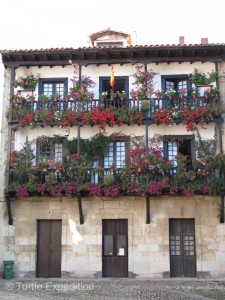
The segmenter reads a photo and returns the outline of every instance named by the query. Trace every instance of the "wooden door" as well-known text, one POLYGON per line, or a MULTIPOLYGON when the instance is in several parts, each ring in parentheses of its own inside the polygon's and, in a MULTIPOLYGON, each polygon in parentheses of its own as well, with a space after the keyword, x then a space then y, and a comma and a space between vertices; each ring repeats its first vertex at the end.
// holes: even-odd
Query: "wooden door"
POLYGON ((37 227, 38 225, 37 240, 37 277, 61 277, 61 244, 62 224, 62 220, 38 220, 37 227))
POLYGON ((103 277, 128 277, 128 221, 119 219, 115 220, 103 220, 103 277))
POLYGON ((170 277, 196 277, 196 264, 195 241, 195 228, 194 219, 170 219, 169 222, 170 247, 170 277))

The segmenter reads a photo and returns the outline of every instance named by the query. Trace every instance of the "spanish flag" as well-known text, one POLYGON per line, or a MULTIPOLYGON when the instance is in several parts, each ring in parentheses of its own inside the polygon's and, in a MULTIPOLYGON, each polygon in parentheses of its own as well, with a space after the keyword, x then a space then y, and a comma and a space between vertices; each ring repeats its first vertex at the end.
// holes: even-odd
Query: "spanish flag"
POLYGON ((113 87, 115 82, 114 75, 114 73, 113 64, 111 68, 110 82, 110 86, 113 87))

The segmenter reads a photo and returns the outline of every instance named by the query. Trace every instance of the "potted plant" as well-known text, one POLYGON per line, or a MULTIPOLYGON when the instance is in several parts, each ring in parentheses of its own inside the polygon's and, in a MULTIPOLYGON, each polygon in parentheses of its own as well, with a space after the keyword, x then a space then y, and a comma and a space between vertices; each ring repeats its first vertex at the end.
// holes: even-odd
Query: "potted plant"
POLYGON ((99 94, 99 97, 101 101, 103 101, 107 98, 108 92, 107 91, 103 91, 103 92, 99 94))
POLYGON ((214 87, 215 88, 211 88, 210 93, 211 96, 214 97, 218 98, 220 96, 220 92, 218 88, 214 87))
POLYGON ((119 99, 123 101, 124 100, 126 95, 125 91, 121 91, 120 93, 119 91, 117 92, 119 97, 121 98, 119 99))
POLYGON ((133 89, 130 91, 130 95, 132 99, 132 100, 136 100, 137 99, 138 91, 133 89))
POLYGON ((148 93, 146 89, 143 87, 139 87, 137 91, 137 95, 138 99, 142 99, 143 100, 147 98, 148 97, 148 93))
POLYGON ((209 98, 211 90, 211 88, 205 88, 204 91, 204 98, 207 100, 209 98))
POLYGON ((146 112, 147 111, 150 109, 150 101, 148 100, 145 100, 141 101, 141 110, 146 112))
POLYGON ((52 99, 54 102, 58 102, 60 98, 60 95, 57 93, 56 93, 52 95, 52 99))
POLYGON ((14 87, 14 88, 19 86, 20 87, 24 89, 34 90, 38 81, 39 77, 38 75, 36 76, 32 75, 34 74, 29 74, 29 75, 25 77, 21 76, 17 77, 19 78, 17 79, 12 83, 12 87, 14 87))
POLYGON ((64 97, 66 102, 69 102, 70 98, 70 94, 66 94, 64 97))
POLYGON ((177 92, 175 90, 171 89, 169 90, 165 93, 170 101, 171 100, 175 97, 175 96, 177 92))
POLYGON ((36 96, 34 95, 29 95, 29 94, 25 97, 27 97, 27 99, 30 103, 34 103, 35 101, 36 96))
POLYGON ((163 92, 164 94, 164 90, 157 90, 152 93, 155 94, 158 100, 160 100, 162 95, 163 92))
POLYGON ((113 100, 117 97, 118 93, 118 92, 111 91, 110 94, 110 100, 113 100))
POLYGON ((206 72, 208 73, 201 72, 196 68, 195 68, 193 73, 192 74, 188 74, 190 81, 196 85, 208 85, 215 81, 217 77, 217 72, 213 70, 210 72, 206 72))
POLYGON ((187 92, 187 88, 181 88, 183 89, 179 89, 177 92, 179 96, 179 97, 182 101, 184 98, 184 96, 187 92))
POLYGON ((40 99, 42 103, 46 103, 48 99, 48 96, 44 94, 41 94, 40 97, 40 99))
POLYGON ((199 89, 196 87, 194 88, 189 89, 189 94, 191 95, 193 99, 197 99, 197 98, 199 95, 199 89))

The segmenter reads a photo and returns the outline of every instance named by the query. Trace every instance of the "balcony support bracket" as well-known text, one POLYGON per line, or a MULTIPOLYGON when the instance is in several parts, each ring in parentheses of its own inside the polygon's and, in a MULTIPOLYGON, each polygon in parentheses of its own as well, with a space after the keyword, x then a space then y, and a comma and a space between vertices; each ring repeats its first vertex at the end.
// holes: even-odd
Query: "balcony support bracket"
POLYGON ((7 193, 5 193, 7 207, 8 215, 8 225, 13 225, 13 219, 12 215, 11 204, 10 195, 7 193))
POLYGON ((81 194, 79 191, 77 194, 78 204, 79 214, 80 220, 80 224, 83 225, 84 224, 84 220, 82 208, 81 194))
POLYGON ((225 201, 224 199, 225 193, 224 189, 221 193, 221 199, 219 207, 219 213, 220 223, 224 223, 225 221, 225 211, 224 209, 225 201))
POLYGON ((150 196, 148 192, 146 192, 146 224, 150 224, 150 196))

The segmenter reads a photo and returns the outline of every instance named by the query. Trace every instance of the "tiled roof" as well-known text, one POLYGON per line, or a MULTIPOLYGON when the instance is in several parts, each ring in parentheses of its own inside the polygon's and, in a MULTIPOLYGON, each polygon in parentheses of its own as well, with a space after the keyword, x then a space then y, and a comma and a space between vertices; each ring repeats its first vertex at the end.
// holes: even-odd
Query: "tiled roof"
MULTIPOLYGON (((59 52, 68 51, 87 50, 99 49, 106 48, 104 49, 117 48, 122 48, 120 47, 114 46, 111 46, 107 47, 84 47, 74 48, 70 47, 66 48, 49 48, 29 49, 0 49, 0 53, 4 54, 5 53, 34 52, 50 52, 55 51, 59 52)), ((203 44, 186 44, 182 45, 178 44, 169 44, 163 45, 165 44, 147 45, 139 45, 123 47, 122 49, 128 49, 132 48, 136 49, 143 48, 183 48, 204 47, 213 47, 217 46, 220 47, 224 47, 225 43, 212 43, 207 45, 203 44)))
POLYGON ((224 61, 225 55, 225 43, 219 44, 186 44, 148 45, 141 45, 122 47, 116 46, 112 46, 73 48, 52 48, 30 49, 12 49, 0 50, 2 56, 2 60, 5 67, 32 66, 53 66, 57 65, 61 66, 68 65, 70 60, 78 63, 81 65, 98 64, 114 64, 135 63, 139 62, 142 63, 185 62, 189 62, 200 61, 204 62, 209 61, 224 61))

